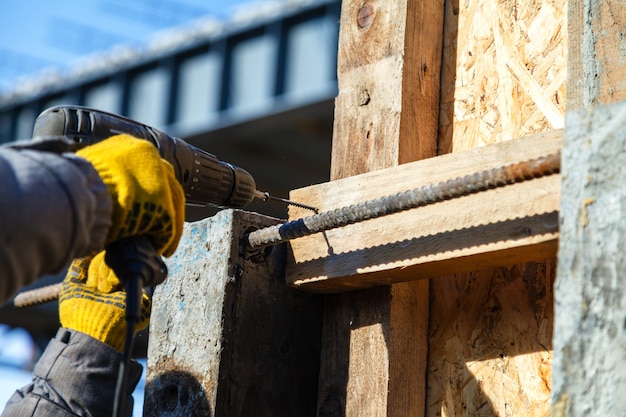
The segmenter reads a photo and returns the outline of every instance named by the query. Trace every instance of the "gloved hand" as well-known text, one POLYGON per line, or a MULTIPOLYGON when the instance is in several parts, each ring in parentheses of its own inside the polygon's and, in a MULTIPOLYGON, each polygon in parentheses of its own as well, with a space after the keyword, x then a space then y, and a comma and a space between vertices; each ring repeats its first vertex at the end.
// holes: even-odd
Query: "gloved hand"
MULTIPOLYGON (((59 313, 61 325, 66 328, 82 332, 91 336, 111 346, 119 351, 123 351, 126 333, 126 293, 124 289, 124 284, 104 261, 105 252, 103 251, 94 256, 74 260, 63 282, 59 297, 59 313)), ((136 332, 148 326, 149 321, 151 302, 147 294, 142 294, 141 317, 135 328, 136 332)))
POLYGON ((181 186, 176 179, 171 165, 160 157, 156 148, 146 140, 138 139, 128 135, 118 135, 79 150, 76 154, 90 161, 97 171, 111 194, 113 203, 112 226, 108 233, 106 244, 127 236, 143 235, 147 236, 159 254, 169 256, 174 253, 182 232, 184 220, 184 194, 181 186))
MULTIPOLYGON (((155 147, 147 141, 126 135, 118 135, 78 151, 77 155, 90 161, 97 171, 111 194, 113 203, 112 226, 108 234, 106 244, 131 236, 146 236, 159 254, 167 256, 173 254, 181 237, 184 220, 184 194, 181 186, 176 180, 172 166, 160 157, 155 147)), ((124 284, 105 262, 105 251, 93 256, 74 260, 64 280, 59 297, 59 311, 61 326, 85 333, 119 350, 123 350, 126 333, 126 295, 124 284)), ((142 300, 142 315, 135 327, 137 331, 146 327, 149 321, 150 299, 144 294, 142 300)))

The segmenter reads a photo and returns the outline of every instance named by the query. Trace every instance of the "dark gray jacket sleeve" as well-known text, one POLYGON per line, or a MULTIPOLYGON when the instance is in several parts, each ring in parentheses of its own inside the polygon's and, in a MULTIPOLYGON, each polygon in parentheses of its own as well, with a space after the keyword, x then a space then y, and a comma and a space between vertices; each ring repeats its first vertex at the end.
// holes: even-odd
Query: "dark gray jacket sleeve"
MULTIPOLYGON (((83 333, 61 328, 52 340, 35 366, 33 374, 33 382, 13 394, 0 417, 65 417, 73 416, 90 417, 112 417, 118 368, 123 355, 113 348, 83 333)), ((123 416, 131 416, 133 407, 132 394, 140 378, 142 369, 141 365, 133 361, 129 369, 129 377, 124 397, 126 401, 123 416)))
POLYGON ((19 288, 30 283, 44 275, 61 272, 73 258, 84 256, 102 247, 111 224, 112 203, 106 187, 91 164, 87 161, 74 155, 0 147, 0 304, 15 294, 19 288))

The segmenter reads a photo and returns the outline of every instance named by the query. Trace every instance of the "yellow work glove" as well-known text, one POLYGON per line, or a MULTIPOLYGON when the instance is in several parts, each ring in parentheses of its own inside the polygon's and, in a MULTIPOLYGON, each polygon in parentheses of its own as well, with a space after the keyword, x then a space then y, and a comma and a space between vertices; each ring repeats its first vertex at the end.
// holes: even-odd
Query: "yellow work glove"
POLYGON ((166 256, 173 254, 181 237, 184 220, 184 194, 181 186, 176 179, 172 166, 160 157, 155 146, 146 140, 138 139, 128 135, 118 135, 79 150, 76 154, 90 161, 97 171, 108 189, 113 201, 112 226, 108 234, 106 244, 125 237, 141 235, 147 236, 159 254, 166 256))
MULTIPOLYGON (((159 255, 169 256, 174 253, 181 236, 184 220, 184 193, 174 174, 172 166, 161 158, 155 146, 147 141, 127 135, 117 135, 78 151, 77 155, 90 161, 107 187, 113 201, 112 225, 106 240, 107 244, 127 237, 146 236, 159 255)), ((126 332, 126 294, 124 284, 105 262, 105 251, 93 256, 74 260, 63 282, 59 298, 59 311, 61 326, 85 333, 121 351, 124 347, 126 332)), ((144 294, 142 300, 141 317, 135 329, 139 330, 147 326, 150 312, 150 299, 144 294)))
MULTIPOLYGON (((63 282, 59 297, 59 313, 61 325, 66 328, 85 333, 111 346, 119 351, 123 351, 126 333, 126 295, 124 284, 104 261, 105 252, 103 251, 94 256, 78 259, 72 263, 63 282)), ((141 317, 135 328, 136 332, 148 326, 151 306, 151 300, 144 292, 142 296, 141 311, 141 317)))

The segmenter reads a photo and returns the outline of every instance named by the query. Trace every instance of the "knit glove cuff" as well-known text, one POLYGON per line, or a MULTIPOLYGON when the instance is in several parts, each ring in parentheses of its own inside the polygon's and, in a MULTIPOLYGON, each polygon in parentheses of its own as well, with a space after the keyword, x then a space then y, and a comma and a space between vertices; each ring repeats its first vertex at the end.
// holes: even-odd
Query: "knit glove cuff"
MULTIPOLYGON (((61 325, 66 328, 82 332, 111 346, 121 352, 123 350, 126 334, 126 293, 122 282, 105 262, 104 251, 94 256, 75 260, 71 265, 63 282, 59 297, 59 313, 61 325)), ((138 331, 147 327, 149 321, 151 302, 147 294, 142 294, 141 317, 135 328, 138 331)))

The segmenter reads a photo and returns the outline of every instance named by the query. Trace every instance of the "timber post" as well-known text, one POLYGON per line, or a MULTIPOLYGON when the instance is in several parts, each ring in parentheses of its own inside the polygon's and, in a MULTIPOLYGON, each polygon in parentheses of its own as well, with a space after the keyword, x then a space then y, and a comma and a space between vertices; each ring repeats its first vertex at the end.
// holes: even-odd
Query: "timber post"
MULTIPOLYGON (((436 152, 443 17, 443 0, 383 1, 343 0, 341 12, 338 57, 338 78, 339 94, 336 100, 331 163, 331 181, 433 156, 436 152)), ((368 416, 424 416, 428 313, 428 281, 415 281, 325 297, 318 409, 318 417, 343 416, 351 417, 368 416)))

